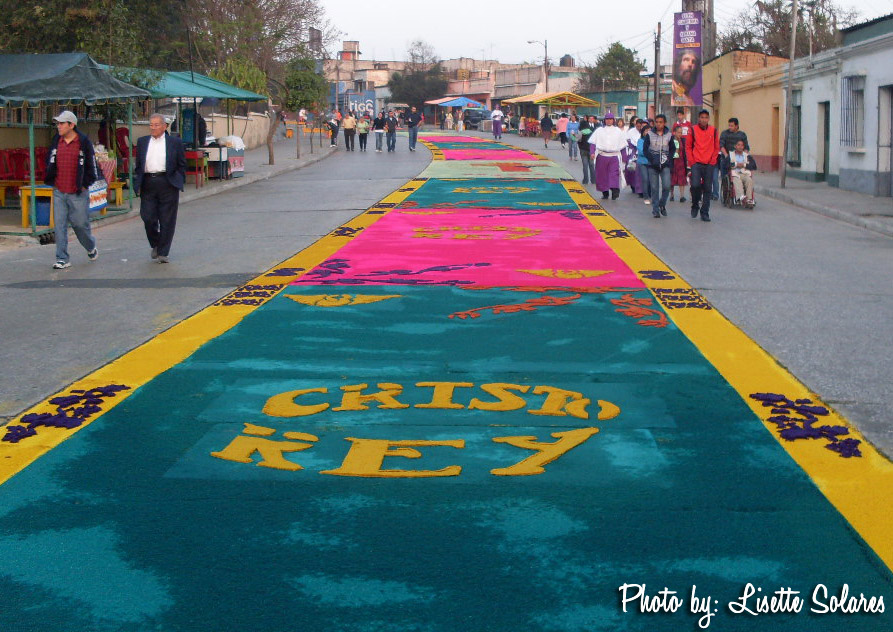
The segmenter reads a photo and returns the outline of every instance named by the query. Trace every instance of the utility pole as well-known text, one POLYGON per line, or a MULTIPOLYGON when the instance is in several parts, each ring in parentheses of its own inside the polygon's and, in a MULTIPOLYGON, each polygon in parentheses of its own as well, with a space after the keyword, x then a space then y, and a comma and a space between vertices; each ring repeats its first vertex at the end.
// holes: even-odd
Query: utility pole
POLYGON ((660 64, 660 53, 661 31, 661 24, 658 23, 657 28, 657 32, 655 40, 655 57, 654 80, 654 107, 653 116, 656 117, 659 112, 659 90, 660 64))
POLYGON ((548 93, 549 91, 549 71, 548 48, 548 41, 544 39, 544 55, 545 85, 545 92, 548 93))
POLYGON ((789 148, 790 130, 793 109, 792 102, 793 85, 794 63, 796 52, 796 38, 798 7, 798 0, 793 0, 792 5, 791 30, 788 78, 786 93, 785 128, 784 134, 783 153, 781 163, 781 188, 785 188, 786 184, 787 160, 789 148))

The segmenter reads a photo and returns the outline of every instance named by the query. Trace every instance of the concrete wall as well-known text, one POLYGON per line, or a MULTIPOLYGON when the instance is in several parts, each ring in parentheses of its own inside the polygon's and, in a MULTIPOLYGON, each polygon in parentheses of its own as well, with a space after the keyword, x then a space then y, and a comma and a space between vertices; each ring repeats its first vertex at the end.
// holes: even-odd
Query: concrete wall
POLYGON ((784 80, 786 73, 782 68, 774 67, 732 82, 729 91, 730 99, 723 104, 723 114, 729 113, 729 116, 718 117, 715 122, 719 129, 727 129, 729 117, 738 117, 741 130, 747 133, 751 151, 761 171, 776 171, 780 169, 783 149, 785 124, 784 91, 784 80))
POLYGON ((829 166, 828 172, 823 179, 836 186, 840 172, 840 112, 839 79, 836 61, 827 55, 813 67, 808 75, 795 68, 795 89, 800 89, 801 109, 801 143, 800 164, 791 166, 791 174, 797 177, 812 180, 822 180, 824 153, 824 117, 822 113, 824 107, 830 107, 829 166))
MULTIPOLYGON (((844 189, 885 196, 891 195, 889 182, 890 176, 890 163, 889 150, 880 150, 879 145, 889 146, 891 113, 887 95, 881 89, 893 86, 893 64, 889 63, 893 56, 893 33, 874 39, 873 44, 865 42, 853 47, 852 54, 844 53, 841 68, 840 78, 850 75, 865 75, 863 147, 840 147, 840 187, 844 189)), ((834 114, 841 116, 839 109, 834 114)))
MULTIPOLYGON (((230 134, 241 137, 245 143, 247 149, 251 149, 265 144, 269 126, 269 118, 266 114, 251 113, 247 116, 231 116, 230 134)), ((227 116, 222 114, 205 115, 209 133, 218 138, 227 135, 227 116)))

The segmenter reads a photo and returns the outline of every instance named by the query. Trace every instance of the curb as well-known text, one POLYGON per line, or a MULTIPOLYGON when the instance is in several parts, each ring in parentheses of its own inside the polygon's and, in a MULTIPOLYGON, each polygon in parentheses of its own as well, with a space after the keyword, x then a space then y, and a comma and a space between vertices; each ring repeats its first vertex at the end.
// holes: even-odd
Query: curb
POLYGON ((893 237, 893 227, 871 219, 849 213, 833 208, 799 198, 777 189, 755 184, 754 191, 760 194, 812 212, 879 233, 889 237, 893 237))
MULTIPOLYGON (((315 154, 311 157, 303 156, 299 159, 289 158, 294 164, 277 165, 265 172, 259 172, 248 174, 240 178, 230 180, 209 190, 197 190, 182 194, 179 199, 180 205, 222 193, 233 189, 269 179, 313 164, 335 153, 336 149, 326 148, 324 153, 315 154)), ((131 219, 139 216, 139 208, 137 204, 133 209, 125 213, 91 222, 91 229, 97 229, 131 219)), ((36 239, 30 235, 2 235, 0 239, 0 243, 14 244, 24 246, 38 243, 36 239)))

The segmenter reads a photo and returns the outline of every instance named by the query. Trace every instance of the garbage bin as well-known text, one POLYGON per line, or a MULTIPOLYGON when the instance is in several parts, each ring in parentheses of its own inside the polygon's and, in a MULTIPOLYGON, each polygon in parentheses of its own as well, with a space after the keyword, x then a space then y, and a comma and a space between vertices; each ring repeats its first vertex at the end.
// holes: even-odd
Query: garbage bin
POLYGON ((36 208, 36 224, 40 226, 49 226, 50 222, 50 216, 51 200, 47 198, 37 198, 35 206, 36 208))

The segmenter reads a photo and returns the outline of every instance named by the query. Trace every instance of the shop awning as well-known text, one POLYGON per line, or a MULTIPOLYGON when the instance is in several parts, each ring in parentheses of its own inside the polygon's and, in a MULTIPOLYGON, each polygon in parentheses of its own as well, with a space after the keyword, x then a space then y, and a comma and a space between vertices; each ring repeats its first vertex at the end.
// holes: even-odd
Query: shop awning
POLYGON ((140 72, 153 73, 159 75, 158 81, 148 88, 152 98, 172 98, 176 97, 229 99, 245 101, 252 101, 267 100, 266 96, 242 89, 222 81, 217 80, 202 74, 185 71, 157 71, 128 68, 122 68, 128 72, 140 72))
POLYGON ((85 53, 67 53, 63 54, 0 54, 0 107, 37 107, 49 105, 61 105, 122 103, 146 99, 151 96, 147 91, 117 79, 85 53))
POLYGON ((435 105, 442 107, 461 107, 484 108, 483 104, 472 99, 463 96, 461 97, 445 97, 443 98, 425 102, 426 104, 435 105))
POLYGON ((551 107, 564 106, 595 107, 599 107, 601 103, 574 93, 565 91, 561 92, 533 94, 502 100, 500 104, 522 104, 527 103, 551 107))

